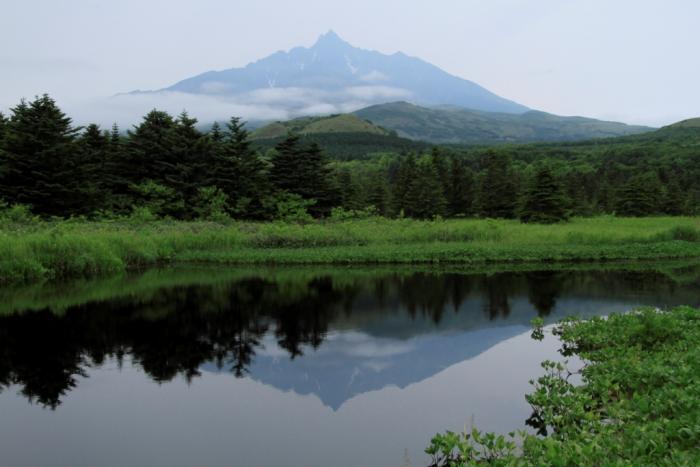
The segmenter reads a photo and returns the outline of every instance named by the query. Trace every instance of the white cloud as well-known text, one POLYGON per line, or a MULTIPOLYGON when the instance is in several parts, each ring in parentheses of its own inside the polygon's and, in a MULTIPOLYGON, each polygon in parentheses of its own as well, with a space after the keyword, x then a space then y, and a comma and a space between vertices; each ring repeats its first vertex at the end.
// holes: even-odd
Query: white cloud
POLYGON ((206 81, 200 85, 200 91, 207 94, 220 94, 232 91, 234 87, 232 84, 223 82, 215 81, 206 81))
POLYGON ((370 72, 361 76, 360 75, 360 80, 371 83, 376 82, 385 81, 389 79, 389 76, 377 70, 374 70, 370 72))
MULTIPOLYGON (((95 122, 107 127, 116 121, 123 129, 139 122, 146 113, 155 108, 177 115, 184 110, 203 123, 228 120, 231 116, 239 116, 246 120, 282 120, 305 115, 323 115, 351 112, 370 105, 394 100, 410 98, 410 93, 403 89, 386 86, 374 86, 369 85, 344 88, 334 92, 297 87, 279 88, 262 88, 247 93, 230 95, 220 94, 196 94, 168 91, 144 93, 123 94, 108 98, 74 101, 62 106, 78 125, 95 122)), ((223 89, 221 83, 209 82, 208 90, 223 89)))
POLYGON ((372 101, 384 99, 394 99, 407 98, 411 96, 411 93, 407 90, 399 88, 386 86, 353 86, 346 89, 347 94, 353 97, 372 101))

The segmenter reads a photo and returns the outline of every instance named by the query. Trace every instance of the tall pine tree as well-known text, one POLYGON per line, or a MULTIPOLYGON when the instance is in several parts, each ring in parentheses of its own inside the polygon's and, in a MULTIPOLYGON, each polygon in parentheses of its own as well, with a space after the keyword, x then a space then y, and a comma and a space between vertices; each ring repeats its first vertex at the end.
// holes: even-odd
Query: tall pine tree
POLYGON ((272 167, 270 171, 270 179, 274 187, 278 190, 298 195, 307 200, 313 200, 317 202, 308 210, 312 215, 319 217, 327 215, 333 207, 338 204, 338 194, 331 182, 332 175, 326 157, 316 143, 306 146, 302 145, 298 136, 291 134, 276 146, 276 151, 272 158, 272 167))
POLYGON ((84 202, 79 174, 79 154, 75 146, 75 137, 80 128, 74 128, 70 118, 65 115, 51 98, 46 94, 30 102, 23 101, 11 110, 12 114, 5 126, 4 151, 0 164, 3 168, 0 174, 0 195, 6 202, 30 205, 36 214, 54 216, 64 216, 81 213, 84 202))
POLYGON ((530 187, 524 196, 523 203, 520 213, 520 218, 522 222, 538 223, 554 223, 567 220, 569 216, 569 207, 570 202, 566 196, 562 184, 554 175, 549 167, 543 166, 536 173, 530 187))
POLYGON ((662 188, 656 173, 648 172, 643 174, 637 175, 632 177, 618 189, 616 197, 616 214, 623 216, 628 216, 637 217, 651 215, 659 212, 659 208, 663 198, 662 188))
POLYGON ((83 207, 86 214, 105 208, 110 188, 109 177, 107 171, 109 167, 108 161, 109 157, 109 133, 104 133, 97 124, 89 124, 78 140, 78 149, 81 153, 78 168, 82 192, 86 195, 83 207))
POLYGON ((480 177, 477 199, 478 205, 478 211, 481 217, 500 218, 515 218, 517 195, 517 187, 511 169, 510 157, 499 154, 494 151, 488 151, 482 160, 483 170, 480 177))
POLYGON ((447 215, 451 217, 458 216, 468 216, 473 214, 474 194, 474 176, 472 171, 468 168, 456 157, 452 157, 450 161, 449 172, 447 176, 447 188, 446 192, 447 206, 447 215))
POLYGON ((269 196, 270 186, 268 181, 266 164, 252 147, 248 132, 240 118, 232 117, 227 124, 227 132, 219 134, 215 125, 210 134, 211 139, 215 142, 220 139, 220 143, 215 143, 220 148, 215 151, 215 171, 212 184, 220 188, 228 196, 231 213, 234 217, 256 219, 262 219, 268 216, 265 200, 269 196))

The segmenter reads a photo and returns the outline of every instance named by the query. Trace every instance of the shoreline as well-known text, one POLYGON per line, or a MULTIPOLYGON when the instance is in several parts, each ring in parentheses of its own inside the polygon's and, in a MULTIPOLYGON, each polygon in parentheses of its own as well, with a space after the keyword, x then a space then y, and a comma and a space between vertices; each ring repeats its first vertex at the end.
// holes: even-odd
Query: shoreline
POLYGON ((393 220, 378 218, 337 222, 319 222, 306 224, 256 223, 221 223, 158 221, 148 223, 68 221, 4 227, 0 232, 0 285, 95 277, 155 267, 198 265, 252 266, 313 265, 343 266, 347 265, 368 266, 411 265, 431 266, 450 265, 469 267, 573 263, 605 263, 631 261, 657 261, 700 258, 700 218, 624 218, 597 217, 576 219, 566 224, 543 225, 521 224, 517 221, 464 219, 437 221, 393 220))

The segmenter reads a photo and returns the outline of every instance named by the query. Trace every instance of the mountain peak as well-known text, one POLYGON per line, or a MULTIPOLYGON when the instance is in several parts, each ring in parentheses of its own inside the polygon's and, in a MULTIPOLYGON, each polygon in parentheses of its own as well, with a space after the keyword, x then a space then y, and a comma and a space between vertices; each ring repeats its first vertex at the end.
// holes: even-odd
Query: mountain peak
POLYGON ((349 44, 345 41, 332 30, 330 30, 323 34, 319 37, 313 47, 315 48, 321 46, 325 47, 330 46, 336 46, 340 45, 345 46, 349 46, 349 44))
POLYGON ((235 98, 242 103, 264 106, 273 101, 277 114, 283 112, 291 116, 325 113, 331 113, 404 99, 420 105, 452 105, 486 111, 520 113, 528 111, 526 107, 498 96, 475 83, 452 75, 424 61, 401 54, 388 55, 355 47, 341 38, 336 32, 330 30, 320 36, 312 47, 295 47, 286 52, 281 51, 243 67, 208 72, 180 81, 164 90, 235 98))

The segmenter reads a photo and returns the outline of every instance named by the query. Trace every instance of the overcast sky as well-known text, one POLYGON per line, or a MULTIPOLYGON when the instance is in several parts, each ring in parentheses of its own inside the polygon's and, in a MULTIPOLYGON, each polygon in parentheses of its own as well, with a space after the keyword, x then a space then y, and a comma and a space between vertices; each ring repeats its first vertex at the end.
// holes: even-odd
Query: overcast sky
POLYGON ((79 121, 86 104, 116 93, 138 89, 158 89, 207 70, 239 67, 279 50, 312 45, 320 34, 330 29, 355 46, 391 54, 398 51, 424 59, 453 74, 471 80, 500 95, 536 109, 563 115, 579 115, 654 125, 661 125, 700 114, 700 0, 315 0, 162 0, 119 0, 115 2, 92 0, 0 0, 0 110, 15 105, 20 98, 48 92, 79 121))

